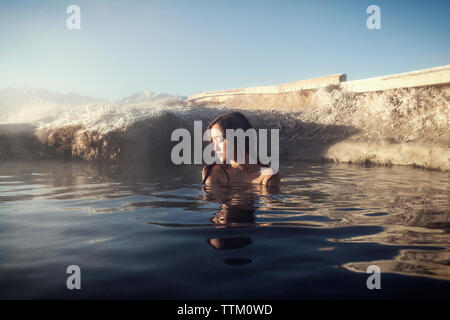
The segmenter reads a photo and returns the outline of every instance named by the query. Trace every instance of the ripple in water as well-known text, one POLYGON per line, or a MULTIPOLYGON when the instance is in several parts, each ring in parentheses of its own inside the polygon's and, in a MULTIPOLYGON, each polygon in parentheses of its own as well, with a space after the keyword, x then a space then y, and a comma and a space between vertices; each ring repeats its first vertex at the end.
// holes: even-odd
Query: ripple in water
POLYGON ((217 187, 202 188, 200 181, 201 167, 145 167, 141 165, 100 165, 82 162, 41 161, 37 162, 2 162, 0 166, 0 298, 283 298, 365 298, 446 297, 450 289, 449 210, 448 173, 401 167, 366 167, 347 165, 289 162, 281 163, 282 183, 280 188, 268 188, 259 186, 217 187), (66 289, 66 267, 73 264, 79 265, 82 271, 82 290, 75 293, 66 289), (366 288, 366 267, 373 264, 379 265, 382 273, 382 290, 377 294, 366 288))

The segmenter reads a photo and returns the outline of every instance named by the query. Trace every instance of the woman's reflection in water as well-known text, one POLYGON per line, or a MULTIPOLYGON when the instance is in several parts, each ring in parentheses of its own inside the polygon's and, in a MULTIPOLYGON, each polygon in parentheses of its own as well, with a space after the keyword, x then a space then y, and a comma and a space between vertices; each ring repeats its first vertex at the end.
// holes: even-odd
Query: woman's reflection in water
MULTIPOLYGON (((269 196, 279 192, 279 187, 267 186, 262 185, 230 186, 213 185, 207 186, 203 185, 203 190, 204 200, 211 202, 216 202, 221 203, 221 209, 211 218, 214 228, 250 227, 262 224, 256 223, 255 210, 266 210, 270 209, 268 201, 269 196)), ((253 243, 251 237, 224 237, 222 238, 212 238, 207 240, 208 244, 215 249, 220 250, 240 249, 253 243)), ((247 258, 226 258, 225 263, 233 265, 245 265, 252 261, 247 258)))

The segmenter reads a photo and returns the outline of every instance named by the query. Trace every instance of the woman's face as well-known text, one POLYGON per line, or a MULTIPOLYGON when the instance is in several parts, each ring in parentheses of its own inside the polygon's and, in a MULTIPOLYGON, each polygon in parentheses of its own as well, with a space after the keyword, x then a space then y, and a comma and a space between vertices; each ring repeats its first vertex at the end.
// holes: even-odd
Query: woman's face
POLYGON ((213 144, 213 149, 222 163, 225 163, 226 148, 225 150, 226 144, 225 139, 223 135, 222 131, 219 125, 218 124, 214 124, 211 128, 211 136, 213 144))

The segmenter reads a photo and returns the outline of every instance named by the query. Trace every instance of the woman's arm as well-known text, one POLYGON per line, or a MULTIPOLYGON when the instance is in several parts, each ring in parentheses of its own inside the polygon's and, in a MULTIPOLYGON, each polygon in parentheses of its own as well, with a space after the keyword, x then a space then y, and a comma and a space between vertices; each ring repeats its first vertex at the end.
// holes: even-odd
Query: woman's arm
POLYGON ((274 186, 278 186, 280 183, 281 175, 280 177, 280 173, 279 169, 275 175, 274 172, 272 168, 263 168, 261 171, 262 178, 261 183, 263 185, 274 186))

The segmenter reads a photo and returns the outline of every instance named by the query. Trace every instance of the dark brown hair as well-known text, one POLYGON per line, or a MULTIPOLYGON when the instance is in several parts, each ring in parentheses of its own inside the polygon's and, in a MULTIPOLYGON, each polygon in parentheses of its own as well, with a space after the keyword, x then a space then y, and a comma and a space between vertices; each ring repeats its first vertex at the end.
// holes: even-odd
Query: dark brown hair
MULTIPOLYGON (((241 129, 245 132, 249 129, 253 128, 249 121, 242 113, 235 111, 231 112, 228 112, 216 118, 208 125, 207 129, 211 129, 216 123, 220 127, 223 135, 225 138, 226 130, 228 129, 232 129, 234 130, 241 129)), ((209 175, 214 164, 205 166, 206 172, 205 176, 202 182, 204 184, 209 175)), ((245 153, 248 154, 250 153, 250 143, 249 139, 245 139, 245 153)), ((220 164, 221 167, 227 177, 228 181, 230 181, 229 175, 226 171, 227 164, 220 164)), ((234 145, 237 146, 237 138, 235 137, 234 145)), ((260 163, 259 159, 257 159, 257 163, 262 166, 266 166, 260 163)), ((235 158, 237 154, 237 150, 235 148, 235 158)))
MULTIPOLYGON (((213 120, 208 126, 207 129, 211 129, 216 123, 221 129, 222 133, 225 139, 226 131, 228 129, 232 129, 234 130, 241 129, 245 132, 252 127, 249 121, 242 113, 234 111, 235 112, 229 112, 222 115, 213 120)), ((250 153, 250 149, 249 140, 245 138, 245 152, 246 154, 250 153)), ((237 146, 237 138, 235 137, 234 145, 237 146)), ((235 148, 235 158, 237 151, 235 148)))

